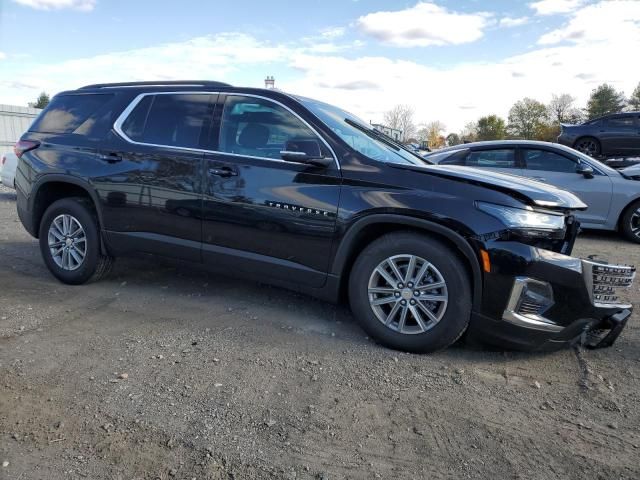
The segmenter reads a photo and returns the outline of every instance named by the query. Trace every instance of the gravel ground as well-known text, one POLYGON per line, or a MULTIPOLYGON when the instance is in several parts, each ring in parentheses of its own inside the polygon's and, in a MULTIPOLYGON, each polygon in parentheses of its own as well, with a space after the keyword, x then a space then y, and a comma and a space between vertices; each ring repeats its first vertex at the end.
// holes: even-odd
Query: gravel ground
MULTIPOLYGON (((431 478, 640 479, 640 329, 636 314, 614 348, 596 351, 568 350, 544 354, 501 352, 461 345, 430 356, 404 354, 379 347, 366 338, 345 307, 336 307, 279 289, 215 276, 189 266, 146 260, 120 260, 108 280, 81 287, 64 286, 52 278, 42 262, 36 242, 22 229, 15 211, 15 193, 0 186, 0 479, 210 479, 281 478, 312 479, 431 478)), ((613 261, 640 264, 640 247, 624 242, 614 235, 588 234, 578 239, 576 255, 598 254, 613 261)), ((637 303, 640 293, 637 283, 628 294, 637 303)))

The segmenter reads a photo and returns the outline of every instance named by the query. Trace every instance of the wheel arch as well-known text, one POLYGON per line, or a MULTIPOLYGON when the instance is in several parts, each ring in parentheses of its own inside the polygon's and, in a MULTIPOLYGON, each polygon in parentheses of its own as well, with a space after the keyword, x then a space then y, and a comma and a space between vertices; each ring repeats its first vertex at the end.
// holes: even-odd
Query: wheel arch
POLYGON ((622 227, 622 222, 624 217, 629 210, 633 205, 635 203, 640 201, 640 194, 639 194, 627 202, 625 206, 619 212, 616 224, 617 231, 621 231, 622 227))
POLYGON ((384 235, 396 231, 413 231, 431 236, 454 248, 468 268, 471 282, 474 309, 479 306, 482 294, 482 275, 480 265, 476 255, 469 243, 458 233, 443 225, 422 219, 394 214, 372 214, 357 221, 347 230, 336 252, 331 269, 331 273, 340 279, 340 295, 344 295, 353 264, 358 255, 367 245, 384 235))
MULTIPOLYGON (((88 182, 82 179, 65 175, 49 174, 40 178, 34 185, 30 199, 30 210, 32 213, 32 223, 34 231, 34 235, 37 239, 39 235, 39 226, 45 211, 52 203, 63 198, 78 197, 86 198, 90 202, 93 209, 97 216, 99 229, 103 224, 102 217, 102 213, 99 207, 98 195, 88 182)), ((107 250, 101 235, 101 249, 103 254, 106 254, 107 250)))

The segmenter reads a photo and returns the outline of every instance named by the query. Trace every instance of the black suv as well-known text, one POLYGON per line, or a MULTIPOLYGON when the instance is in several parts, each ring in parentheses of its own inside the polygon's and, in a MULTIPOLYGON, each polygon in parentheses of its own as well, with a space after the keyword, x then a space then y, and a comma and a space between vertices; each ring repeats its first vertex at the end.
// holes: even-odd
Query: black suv
POLYGON ((559 143, 576 149, 593 157, 610 157, 619 156, 624 157, 640 155, 640 112, 628 112, 624 113, 614 114, 594 119, 579 125, 573 125, 561 124, 561 133, 558 139, 559 143))
POLYGON ((24 227, 39 240, 43 258, 53 275, 65 283, 80 284, 104 275, 116 255, 150 253, 201 263, 217 271, 290 288, 334 302, 346 295, 356 318, 373 338, 389 347, 424 353, 449 346, 465 333, 507 347, 535 349, 576 341, 592 333, 591 346, 610 345, 624 327, 632 307, 618 300, 615 289, 632 284, 634 268, 569 257, 579 227, 571 212, 587 207, 571 193, 515 176, 492 174, 466 167, 433 165, 350 114, 328 104, 272 90, 237 88, 222 83, 193 81, 94 85, 58 94, 15 146, 20 158, 16 179, 18 212, 24 227))

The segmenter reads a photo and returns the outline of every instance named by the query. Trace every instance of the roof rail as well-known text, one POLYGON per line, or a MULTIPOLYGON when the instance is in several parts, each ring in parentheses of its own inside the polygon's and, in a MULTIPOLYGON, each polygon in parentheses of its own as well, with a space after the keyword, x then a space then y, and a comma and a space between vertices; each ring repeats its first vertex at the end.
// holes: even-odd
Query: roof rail
POLYGON ((231 85, 223 82, 213 81, 191 80, 175 80, 171 81, 148 81, 130 82, 108 83, 86 85, 80 88, 81 89, 118 88, 116 87, 129 87, 160 86, 158 87, 167 86, 191 86, 212 87, 216 88, 223 87, 230 87, 231 85))

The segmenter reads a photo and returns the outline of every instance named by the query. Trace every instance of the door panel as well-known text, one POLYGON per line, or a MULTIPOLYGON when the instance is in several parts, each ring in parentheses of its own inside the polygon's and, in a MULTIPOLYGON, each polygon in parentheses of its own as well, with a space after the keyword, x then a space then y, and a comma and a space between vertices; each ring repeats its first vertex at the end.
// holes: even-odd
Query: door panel
POLYGON ((106 230, 110 231, 110 242, 117 251, 138 250, 192 260, 201 260, 202 224, 202 170, 204 154, 197 150, 210 131, 214 99, 208 94, 186 94, 150 94, 140 99, 127 118, 121 124, 120 135, 114 134, 101 153, 109 167, 108 174, 93 179, 101 199, 106 230))
POLYGON ((610 118, 606 120, 605 125, 602 129, 600 135, 604 151, 609 154, 628 154, 633 152, 640 140, 639 125, 638 127, 637 119, 632 116, 623 116, 621 117, 610 118))
POLYGON ((341 181, 340 171, 333 167, 326 168, 284 161, 278 158, 285 142, 291 139, 311 138, 315 134, 288 110, 265 99, 229 96, 222 115, 219 150, 225 151, 205 154, 205 183, 203 209, 203 258, 206 263, 249 273, 257 280, 266 277, 318 287, 324 285, 335 231, 341 181))

